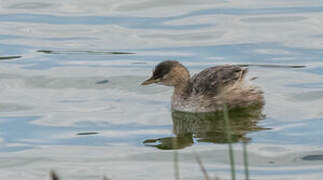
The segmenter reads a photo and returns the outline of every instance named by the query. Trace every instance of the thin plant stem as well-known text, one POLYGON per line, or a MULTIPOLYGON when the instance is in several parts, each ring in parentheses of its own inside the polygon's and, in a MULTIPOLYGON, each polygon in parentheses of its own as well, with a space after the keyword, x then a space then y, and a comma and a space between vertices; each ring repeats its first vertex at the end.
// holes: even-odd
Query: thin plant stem
POLYGON ((230 124, 228 112, 227 105, 225 104, 224 103, 223 108, 225 129, 227 133, 227 137, 229 149, 230 166, 231 168, 231 179, 234 180, 236 179, 234 161, 234 157, 232 143, 232 132, 230 124))
POLYGON ((243 157, 244 163, 245 179, 248 180, 249 180, 249 176, 248 161, 248 157, 247 146, 247 142, 245 141, 243 141, 243 157))
POLYGON ((104 175, 102 180, 111 180, 105 176, 104 175))
POLYGON ((174 158, 173 162, 174 160, 174 178, 175 180, 179 180, 180 178, 179 168, 178 157, 178 152, 176 151, 175 150, 173 156, 174 158))
POLYGON ((205 180, 210 180, 210 179, 206 170, 205 167, 204 167, 202 162, 200 158, 196 152, 194 151, 193 151, 195 158, 200 167, 201 170, 204 176, 205 180))
POLYGON ((59 178, 53 169, 50 173, 51 180, 59 180, 59 178))

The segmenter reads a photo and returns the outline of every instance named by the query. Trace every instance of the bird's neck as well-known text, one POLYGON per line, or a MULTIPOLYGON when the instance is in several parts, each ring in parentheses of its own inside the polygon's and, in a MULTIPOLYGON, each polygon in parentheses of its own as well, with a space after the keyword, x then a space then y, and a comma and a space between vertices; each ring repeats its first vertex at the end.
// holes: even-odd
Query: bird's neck
POLYGON ((177 84, 174 88, 174 95, 177 96, 186 96, 188 93, 189 88, 190 84, 189 79, 188 80, 182 81, 183 82, 177 84))
POLYGON ((189 90, 190 82, 190 74, 188 70, 184 67, 176 69, 172 72, 174 72, 173 78, 174 78, 176 83, 174 83, 174 95, 179 97, 181 96, 185 96, 187 93, 188 88, 189 90))
POLYGON ((188 105, 189 104, 188 101, 190 100, 190 96, 191 86, 190 81, 186 81, 184 82, 179 84, 175 86, 173 95, 172 96, 172 110, 178 110, 180 111, 184 109, 181 109, 188 105))

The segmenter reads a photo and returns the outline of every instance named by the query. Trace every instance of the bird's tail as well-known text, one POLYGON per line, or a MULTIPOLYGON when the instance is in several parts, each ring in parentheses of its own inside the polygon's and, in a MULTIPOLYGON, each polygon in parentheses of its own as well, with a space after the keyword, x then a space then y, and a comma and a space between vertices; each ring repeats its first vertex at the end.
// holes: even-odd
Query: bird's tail
POLYGON ((248 71, 248 69, 246 68, 242 70, 239 78, 240 81, 244 80, 245 77, 248 71))

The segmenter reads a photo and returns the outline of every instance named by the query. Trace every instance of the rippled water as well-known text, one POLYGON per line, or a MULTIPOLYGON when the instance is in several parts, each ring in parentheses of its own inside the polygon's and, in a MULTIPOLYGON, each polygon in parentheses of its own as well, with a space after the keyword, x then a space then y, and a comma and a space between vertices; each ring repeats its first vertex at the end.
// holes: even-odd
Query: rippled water
POLYGON ((210 177, 230 178, 230 167, 226 137, 221 130, 222 123, 199 117, 171 113, 169 104, 172 88, 157 86, 141 87, 140 83, 149 76, 154 65, 165 59, 176 59, 186 65, 193 74, 207 67, 219 64, 250 64, 249 77, 258 76, 254 83, 262 87, 265 92, 266 104, 262 112, 265 117, 241 121, 232 117, 234 149, 237 178, 244 178, 241 138, 248 141, 250 179, 319 179, 323 174, 323 89, 323 26, 323 0, 299 0, 215 1, 171 0, 122 1, 118 0, 102 1, 35 1, 0 1, 0 100, 0 179, 48 179, 49 170, 54 170, 64 179, 99 179, 103 176, 113 179, 174 179, 174 154, 172 149, 177 149, 180 179, 202 179, 203 175, 193 153, 197 152, 210 177))

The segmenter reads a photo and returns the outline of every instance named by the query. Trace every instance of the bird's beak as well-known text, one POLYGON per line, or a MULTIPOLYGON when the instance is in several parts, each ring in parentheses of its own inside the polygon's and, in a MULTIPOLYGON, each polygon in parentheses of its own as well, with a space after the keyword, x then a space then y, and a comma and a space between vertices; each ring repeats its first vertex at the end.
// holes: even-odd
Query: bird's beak
POLYGON ((160 81, 159 77, 158 79, 155 79, 152 77, 143 82, 142 83, 141 85, 147 85, 160 82, 160 81))

